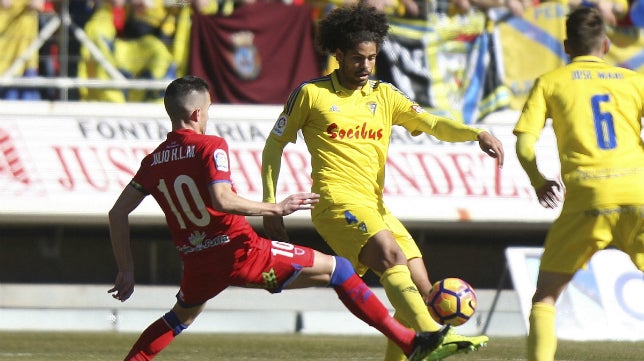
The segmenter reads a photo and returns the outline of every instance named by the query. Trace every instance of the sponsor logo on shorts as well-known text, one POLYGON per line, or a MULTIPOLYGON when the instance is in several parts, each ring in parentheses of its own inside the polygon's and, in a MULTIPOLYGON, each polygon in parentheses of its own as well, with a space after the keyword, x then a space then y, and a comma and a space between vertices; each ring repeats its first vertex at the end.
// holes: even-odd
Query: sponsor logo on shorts
POLYGON ((269 272, 263 272, 262 275, 264 281, 264 285, 266 289, 274 289, 278 287, 279 286, 277 276, 274 270, 274 269, 271 268, 269 272))
POLYGON ((353 215, 350 211, 346 211, 344 212, 345 220, 349 225, 358 223, 357 228, 364 232, 368 231, 367 227, 364 221, 359 221, 355 215, 353 215))
POLYGON ((356 216, 354 215, 349 211, 345 211, 344 213, 345 219, 348 225, 349 224, 358 223, 358 220, 356 216))

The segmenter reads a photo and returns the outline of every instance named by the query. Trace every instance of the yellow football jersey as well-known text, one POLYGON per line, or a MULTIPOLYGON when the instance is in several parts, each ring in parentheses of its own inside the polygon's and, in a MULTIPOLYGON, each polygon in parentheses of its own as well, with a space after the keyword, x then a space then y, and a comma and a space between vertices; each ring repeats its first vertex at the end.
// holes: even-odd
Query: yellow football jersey
MULTIPOLYGON (((382 201, 386 157, 393 125, 401 125, 414 135, 424 132, 446 141, 459 141, 476 140, 481 130, 428 113, 389 83, 370 80, 361 90, 351 90, 341 86, 335 73, 304 83, 291 94, 267 141, 267 146, 295 142, 300 128, 311 156, 312 176, 312 192, 321 194, 321 199, 314 211, 322 211, 327 204, 343 203, 377 205, 382 201)), ((264 183, 276 181, 267 173, 265 164, 263 173, 264 183)), ((274 200, 274 194, 268 194, 265 187, 264 200, 274 200)), ((264 157, 263 162, 279 162, 279 159, 264 157)))
POLYGON ((621 205, 644 204, 644 145, 641 138, 641 119, 644 115, 644 75, 622 68, 612 66, 595 56, 581 56, 573 59, 570 64, 547 73, 537 79, 526 102, 514 130, 514 134, 527 133, 539 136, 547 118, 551 119, 557 142, 561 167, 561 174, 566 190, 565 204, 562 212, 592 209, 610 205, 621 205))

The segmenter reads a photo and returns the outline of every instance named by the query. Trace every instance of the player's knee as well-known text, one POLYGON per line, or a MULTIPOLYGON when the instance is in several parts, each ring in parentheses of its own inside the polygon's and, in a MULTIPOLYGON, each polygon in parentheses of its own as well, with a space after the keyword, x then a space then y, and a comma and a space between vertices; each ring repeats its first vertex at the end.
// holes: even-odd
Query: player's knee
POLYGON ((180 321, 177 315, 174 311, 173 312, 172 310, 168 312, 162 317, 164 320, 173 331, 175 336, 179 334, 189 326, 185 324, 180 321))
POLYGON ((354 268, 351 264, 348 259, 338 256, 334 256, 335 260, 335 267, 331 276, 330 286, 336 286, 340 285, 349 278, 355 274, 354 268))

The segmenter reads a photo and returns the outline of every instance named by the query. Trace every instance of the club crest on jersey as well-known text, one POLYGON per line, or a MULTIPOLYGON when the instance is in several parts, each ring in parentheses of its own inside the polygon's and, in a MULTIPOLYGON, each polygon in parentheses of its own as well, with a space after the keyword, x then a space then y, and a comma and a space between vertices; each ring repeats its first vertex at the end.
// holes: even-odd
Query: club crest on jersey
POLYGON ((215 163, 216 169, 220 171, 227 172, 229 171, 229 167, 228 158, 226 152, 222 149, 216 149, 213 155, 213 158, 215 163))
POLYGON ((417 104, 415 104, 411 106, 411 110, 415 111, 417 113, 423 113, 425 112, 424 108, 417 104))
POLYGON ((287 117, 285 114, 281 114, 275 123, 273 129, 272 128, 272 133, 279 136, 283 135, 283 133, 286 127, 287 123, 287 117))
POLYGON ((370 110, 373 116, 374 113, 375 114, 377 106, 377 103, 375 102, 369 102, 368 101, 367 106, 370 110))
POLYGON ((257 49, 253 43, 254 39, 254 34, 249 31, 241 31, 231 35, 231 39, 234 46, 234 50, 231 56, 229 55, 231 62, 236 73, 242 80, 254 80, 259 75, 261 68, 261 60, 257 49))

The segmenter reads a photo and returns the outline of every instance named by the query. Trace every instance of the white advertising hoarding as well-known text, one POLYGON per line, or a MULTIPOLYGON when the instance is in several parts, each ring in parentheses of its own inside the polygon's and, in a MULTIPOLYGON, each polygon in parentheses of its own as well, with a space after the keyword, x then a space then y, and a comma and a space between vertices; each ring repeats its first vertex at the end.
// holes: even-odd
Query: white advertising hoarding
MULTIPOLYGON (((557 304, 556 323, 556 331, 559 338, 573 340, 644 340, 644 276, 633 264, 626 254, 614 249, 606 249, 595 254, 585 269, 578 271, 560 297, 557 304)), ((506 256, 514 287, 518 294, 527 334, 529 327, 528 321, 531 305, 531 299, 535 290, 539 264, 543 248, 511 247, 506 249, 506 256)))
MULTIPOLYGON (((107 212, 122 189, 134 174, 143 156, 164 139, 171 126, 161 104, 40 103, 20 102, 0 102, 0 222, 61 221, 75 223, 104 223, 107 212)), ((444 143, 424 134, 417 137, 410 136, 403 128, 395 127, 387 163, 385 198, 392 211, 405 222, 550 222, 558 212, 542 209, 537 203, 532 189, 515 156, 514 147, 515 138, 511 133, 514 119, 510 117, 504 124, 481 125, 503 141, 506 159, 503 169, 497 169, 495 160, 486 156, 475 143, 444 143)), ((229 144, 233 180, 238 193, 252 200, 261 200, 261 154, 265 139, 281 109, 277 106, 215 105, 210 110, 211 119, 207 132, 225 137, 229 144)), ((286 148, 278 188, 279 199, 291 193, 308 191, 310 186, 310 168, 308 153, 302 140, 286 148)), ((557 175, 558 167, 553 135, 547 129, 539 144, 538 152, 547 161, 543 167, 546 173, 557 175)), ((132 216, 134 222, 162 223, 161 213, 151 197, 132 216)), ((286 219, 290 221, 308 221, 309 213, 297 212, 286 219)))

